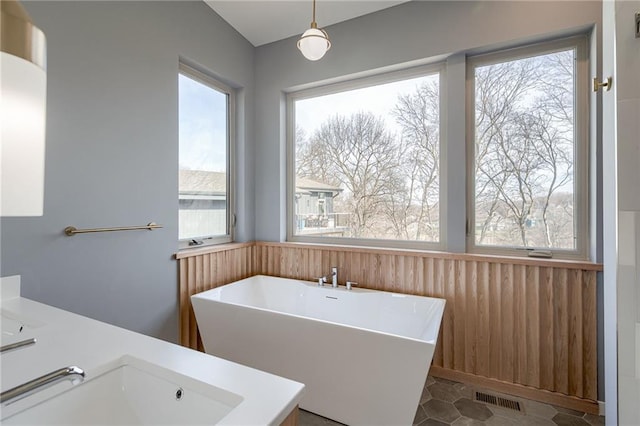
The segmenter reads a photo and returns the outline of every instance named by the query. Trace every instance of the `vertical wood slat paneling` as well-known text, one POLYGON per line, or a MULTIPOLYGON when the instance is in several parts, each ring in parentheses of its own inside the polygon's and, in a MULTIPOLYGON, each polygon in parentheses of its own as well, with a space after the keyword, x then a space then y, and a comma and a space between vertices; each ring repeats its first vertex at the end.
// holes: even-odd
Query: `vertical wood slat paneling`
POLYGON ((453 258, 431 254, 427 256, 384 250, 379 251, 363 249, 336 250, 331 247, 300 247, 279 243, 257 243, 257 259, 265 259, 260 253, 266 251, 281 258, 289 258, 293 253, 316 252, 298 257, 298 261, 309 262, 307 266, 292 266, 291 262, 271 261, 256 263, 256 273, 307 280, 329 273, 331 266, 339 266, 340 285, 349 279, 366 288, 445 298, 447 304, 433 361, 435 366, 593 400, 597 399, 595 271, 521 263, 516 259, 512 262, 453 258))
MULTIPOLYGON (((567 342, 567 344, 554 344, 554 366, 556 373, 565 370, 566 374, 555 374, 553 378, 554 380, 554 391, 569 394, 569 361, 568 354, 572 345, 569 333, 569 316, 567 310, 571 305, 568 301, 567 270, 555 269, 553 272, 553 315, 555 319, 553 322, 553 342, 567 342)), ((579 285, 571 286, 575 289, 580 289, 579 285)), ((581 363, 580 359, 576 359, 576 363, 581 363)))
POLYGON ((490 346, 489 335, 490 323, 489 312, 490 308, 489 289, 489 277, 488 264, 484 262, 478 263, 478 271, 476 284, 478 289, 478 297, 476 302, 478 306, 476 342, 477 342, 477 370, 473 373, 486 377, 491 377, 489 371, 489 362, 490 346))
POLYGON ((190 296, 197 293, 204 291, 235 281, 255 275, 255 262, 256 256, 254 244, 240 244, 226 250, 222 250, 190 256, 185 256, 178 259, 179 263, 180 343, 184 346, 203 351, 202 343, 198 331, 194 313, 191 305, 190 296))
MULTIPOLYGON (((583 397, 591 399, 591 395, 597 395, 597 376, 589 372, 597 371, 597 351, 584 350, 584 348, 596 348, 597 343, 596 296, 596 274, 579 271, 583 273, 578 274, 583 281, 582 302, 583 306, 581 316, 581 321, 583 325, 583 340, 582 347, 577 350, 582 350, 583 370, 581 376, 579 371, 575 372, 582 377, 583 383, 583 397)), ((576 370, 580 367, 576 365, 576 370)))
POLYGON ((515 337, 514 331, 515 329, 514 322, 516 315, 514 312, 514 304, 515 300, 513 288, 514 284, 513 265, 503 264, 501 267, 501 292, 499 296, 501 307, 501 318, 502 324, 500 336, 497 336, 501 339, 500 366, 500 380, 511 382, 515 381, 514 372, 514 368, 515 337))
POLYGON ((189 284, 188 269, 186 266, 187 259, 183 259, 179 261, 179 307, 180 323, 179 332, 180 344, 184 346, 190 347, 188 338, 189 330, 193 325, 189 319, 189 309, 183 309, 183 307, 189 305, 189 284))
MULTIPOLYGON (((445 348, 456 347, 454 322, 455 304, 453 309, 449 309, 445 311, 444 319, 441 328, 442 328, 443 356, 443 367, 449 369, 454 369, 453 362, 455 351, 446 350, 445 348)), ((455 261, 449 260, 444 260, 442 269, 444 293, 442 297, 448 300, 455 300, 454 265, 455 261)))
POLYGON ((501 309, 501 264, 489 264, 489 271, 489 333, 488 331, 489 339, 489 372, 488 376, 500 379, 501 343, 502 326, 501 309))
POLYGON ((522 265, 514 265, 514 291, 513 295, 514 299, 515 319, 514 342, 514 350, 516 354, 514 361, 514 383, 525 383, 528 369, 527 348, 527 330, 528 322, 527 317, 526 276, 526 267, 522 265))
MULTIPOLYGON (((583 354, 581 349, 583 344, 583 324, 582 320, 583 304, 583 299, 578 286, 572 286, 570 294, 567 288, 568 296, 570 300, 567 327, 566 332, 568 336, 569 342, 566 356, 572 360, 577 360, 578 362, 567 363, 566 366, 568 374, 567 379, 567 389, 566 393, 571 393, 580 396, 583 394, 584 383, 582 379, 582 372, 578 369, 584 363, 583 354)), ((576 272, 575 279, 582 279, 580 271, 570 271, 571 273, 576 272)))
POLYGON ((449 278, 453 279, 452 286, 454 289, 455 298, 454 323, 454 346, 464 348, 464 350, 459 350, 454 352, 454 361, 452 369, 464 371, 465 365, 465 354, 468 350, 465 346, 467 342, 465 332, 465 325, 466 321, 460 321, 459 319, 465 318, 466 302, 467 301, 466 292, 467 288, 466 283, 466 266, 464 261, 456 261, 456 272, 455 276, 449 278))
POLYGON ((198 349, 199 340, 189 298, 192 294, 257 274, 261 274, 313 281, 316 277, 329 274, 331 266, 338 266, 341 286, 348 279, 365 288, 444 298, 447 304, 432 365, 447 369, 591 400, 597 400, 596 317, 596 268, 565 267, 548 262, 495 260, 472 255, 458 256, 371 249, 335 249, 331 247, 274 243, 250 243, 223 250, 179 259, 181 339, 183 345, 198 349))
POLYGON ((464 315, 464 321, 459 321, 465 330, 465 350, 464 354, 465 364, 462 371, 473 372, 477 372, 477 341, 476 337, 478 316, 477 315, 478 305, 477 301, 478 297, 477 284, 477 263, 473 261, 469 262, 465 262, 466 266, 466 285, 464 315))
POLYGON ((520 382, 540 389, 540 324, 539 301, 539 268, 535 267, 527 266, 526 269, 524 288, 525 286, 526 326, 526 347, 525 352, 527 368, 524 372, 525 376, 525 381, 520 382))
MULTIPOLYGON (((444 279, 444 259, 433 259, 433 278, 434 282, 433 295, 435 297, 445 298, 443 285, 444 279)), ((442 320, 438 339, 435 352, 435 358, 433 362, 437 365, 443 366, 444 352, 444 347, 449 347, 444 342, 445 331, 450 309, 445 311, 442 320)))
MULTIPOLYGON (((552 275, 549 268, 541 268, 538 276, 539 280, 539 308, 540 312, 539 319, 539 333, 540 340, 539 344, 540 362, 540 387, 544 389, 554 390, 553 382, 554 370, 553 353, 554 355, 553 325, 554 321, 553 308, 553 290, 552 275)), ((564 372, 558 372, 557 373, 564 374, 564 372)))
MULTIPOLYGON (((187 262, 188 266, 188 274, 189 280, 188 289, 188 295, 196 293, 196 278, 199 272, 196 266, 196 258, 189 258, 187 262)), ((198 349, 197 338, 197 327, 190 326, 189 330, 188 340, 192 348, 198 349)), ((194 313, 192 309, 189 309, 189 320, 190 324, 196 324, 194 313)))

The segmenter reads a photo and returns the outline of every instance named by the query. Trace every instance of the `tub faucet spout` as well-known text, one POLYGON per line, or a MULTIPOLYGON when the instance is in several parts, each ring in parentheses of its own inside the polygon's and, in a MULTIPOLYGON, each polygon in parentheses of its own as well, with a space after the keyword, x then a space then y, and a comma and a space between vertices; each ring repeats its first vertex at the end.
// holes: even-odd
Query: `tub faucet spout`
POLYGON ((331 276, 332 282, 331 280, 332 286, 332 287, 337 288, 338 286, 338 269, 337 267, 333 267, 332 266, 330 275, 328 275, 322 276, 317 278, 318 284, 318 286, 324 286, 324 284, 328 283, 328 276, 331 276))
POLYGON ((331 268, 332 286, 333 288, 337 288, 338 286, 338 269, 337 267, 333 267, 331 268))

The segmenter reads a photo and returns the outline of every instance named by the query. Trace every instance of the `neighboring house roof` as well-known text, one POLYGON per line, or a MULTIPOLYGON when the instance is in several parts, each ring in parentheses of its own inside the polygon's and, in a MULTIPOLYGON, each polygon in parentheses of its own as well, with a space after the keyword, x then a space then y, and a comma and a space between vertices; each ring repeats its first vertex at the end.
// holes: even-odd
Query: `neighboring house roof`
POLYGON ((334 186, 324 183, 305 178, 296 177, 296 193, 307 193, 311 191, 320 192, 331 192, 338 193, 343 191, 343 188, 338 187, 334 186))
MULTIPOLYGON (((197 170, 179 170, 179 194, 202 195, 226 195, 226 174, 222 172, 217 172, 197 170)), ((296 193, 324 192, 341 193, 343 189, 335 186, 305 178, 296 177, 296 193)))
POLYGON ((179 170, 179 193, 182 194, 205 195, 226 195, 226 173, 197 170, 179 170))

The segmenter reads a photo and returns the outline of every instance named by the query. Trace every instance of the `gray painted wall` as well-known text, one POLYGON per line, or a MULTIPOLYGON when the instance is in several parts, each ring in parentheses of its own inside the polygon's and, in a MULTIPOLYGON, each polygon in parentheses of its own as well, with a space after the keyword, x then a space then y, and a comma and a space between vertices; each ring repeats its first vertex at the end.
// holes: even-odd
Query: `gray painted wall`
MULTIPOLYGON (((460 75, 460 66, 464 71, 464 65, 457 53, 474 51, 547 38, 551 35, 566 33, 601 24, 601 3, 595 1, 575 2, 475 1, 413 1, 326 28, 332 42, 331 50, 318 62, 307 61, 296 48, 296 38, 291 38, 256 48, 256 156, 261 159, 256 164, 256 205, 260 206, 261 215, 256 215, 256 240, 281 241, 286 238, 285 214, 286 208, 285 185, 285 92, 319 82, 329 82, 364 73, 448 58, 449 74, 460 75)), ((464 152, 464 134, 460 132, 460 121, 464 116, 464 102, 447 106, 448 117, 459 117, 451 127, 452 134, 448 139, 449 148, 459 154, 464 152)), ((448 226, 450 232, 464 232, 464 203, 451 211, 455 216, 448 226)), ((446 188, 450 197, 463 198, 465 180, 457 172, 448 183, 458 186, 446 188)), ((322 27, 321 10, 317 11, 318 24, 322 27)), ((461 93, 454 93, 455 99, 465 101, 461 93)), ((465 247, 451 247, 459 251, 465 247)))
MULTIPOLYGON (((575 2, 503 2, 420 1, 406 3, 383 11, 326 28, 332 42, 332 49, 318 63, 305 60, 296 48, 296 37, 256 48, 256 156, 261 159, 256 164, 256 205, 260 206, 261 215, 256 215, 256 240, 283 241, 286 237, 286 196, 285 192, 286 172, 285 92, 321 82, 330 82, 369 72, 446 59, 447 75, 445 86, 448 92, 446 110, 449 121, 446 125, 447 143, 442 152, 457 159, 456 164, 464 164, 465 146, 464 122, 465 110, 465 94, 460 82, 465 76, 464 55, 468 53, 538 40, 595 27, 592 51, 600 52, 592 61, 592 72, 598 76, 601 65, 602 3, 597 1, 575 2)), ((448 251, 465 251, 464 238, 466 211, 464 192, 466 180, 464 168, 445 170, 446 186, 441 187, 452 208, 447 214, 446 235, 448 242, 443 248, 448 251)), ((592 209, 591 236, 598 241, 590 247, 595 261, 602 261, 602 201, 600 146, 598 141, 592 150, 597 162, 592 169, 591 182, 596 186, 593 195, 596 207, 592 209)), ((603 333, 602 280, 600 276, 598 292, 598 324, 599 396, 604 400, 603 333)), ((593 119, 599 120, 601 100, 592 95, 593 119)), ((321 9, 318 9, 318 24, 322 26, 321 9)), ((600 141, 602 135, 596 134, 595 140, 600 141)), ((593 126, 592 131, 602 132, 593 126)))
POLYGON ((232 86, 241 88, 239 95, 238 198, 238 241, 253 239, 253 185, 252 144, 254 53, 250 44, 202 2, 25 2, 25 6, 32 18, 46 35, 48 43, 48 94, 44 216, 37 218, 3 218, 1 222, 2 276, 20 274, 25 297, 170 341, 177 341, 178 330, 177 262, 171 258, 177 250, 178 201, 177 78, 179 56, 201 65, 232 86), (84 228, 146 224, 152 220, 165 226, 160 230, 63 236, 62 230, 69 225, 84 228))

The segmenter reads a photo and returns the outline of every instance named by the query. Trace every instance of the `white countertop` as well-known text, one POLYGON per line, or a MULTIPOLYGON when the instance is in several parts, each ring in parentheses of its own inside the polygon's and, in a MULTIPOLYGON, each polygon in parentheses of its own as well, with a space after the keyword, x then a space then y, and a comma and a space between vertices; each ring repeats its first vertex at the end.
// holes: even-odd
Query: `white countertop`
MULTIPOLYGON (((241 396, 244 400, 217 424, 226 425, 279 425, 300 401, 304 386, 299 383, 160 340, 71 313, 21 297, 5 297, 10 295, 3 294, 1 304, 3 315, 15 316, 32 322, 33 327, 28 327, 18 336, 2 336, 2 345, 35 336, 37 344, 0 355, 1 389, 5 391, 27 381, 63 367, 74 365, 84 369, 87 381, 101 371, 100 367, 125 355, 136 357, 172 370, 176 372, 241 396)), ((0 417, 5 418, 71 387, 70 381, 61 383, 2 408, 0 417)))

